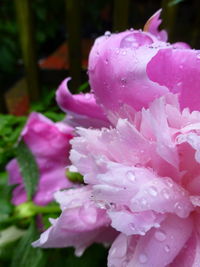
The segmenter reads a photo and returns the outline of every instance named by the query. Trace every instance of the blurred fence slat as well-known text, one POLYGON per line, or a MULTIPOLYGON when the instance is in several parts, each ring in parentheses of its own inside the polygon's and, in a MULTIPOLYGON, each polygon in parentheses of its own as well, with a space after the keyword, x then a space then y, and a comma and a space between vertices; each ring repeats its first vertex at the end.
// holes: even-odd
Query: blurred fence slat
POLYGON ((32 101, 36 101, 39 97, 39 84, 37 60, 36 51, 36 44, 33 23, 31 5, 31 0, 15 0, 16 11, 17 19, 19 27, 19 37, 20 37, 22 53, 24 65, 25 67, 26 77, 30 99, 32 101))
POLYGON ((130 0, 114 0, 114 6, 113 23, 113 30, 116 31, 123 31, 127 29, 128 29, 129 25, 129 14, 130 0))
POLYGON ((72 78, 71 85, 71 91, 76 92, 78 87, 81 85, 81 9, 81 1, 79 0, 65 0, 66 8, 66 13, 67 31, 69 35, 68 37, 69 53, 69 61, 70 67, 69 72, 72 78))
POLYGON ((172 42, 174 41, 174 30, 176 18, 178 8, 178 4, 170 4, 171 2, 171 0, 162 0, 162 10, 163 24, 163 28, 167 30, 169 38, 169 41, 172 42))

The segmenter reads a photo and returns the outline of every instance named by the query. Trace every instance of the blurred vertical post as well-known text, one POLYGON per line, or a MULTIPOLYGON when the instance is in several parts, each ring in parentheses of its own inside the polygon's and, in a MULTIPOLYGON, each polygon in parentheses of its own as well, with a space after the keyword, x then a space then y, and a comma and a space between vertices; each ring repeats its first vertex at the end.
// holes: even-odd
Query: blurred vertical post
POLYGON ((129 25, 129 16, 130 0, 114 0, 114 6, 113 23, 113 30, 116 31, 123 31, 127 29, 128 29, 129 25))
POLYGON ((178 8, 178 4, 174 4, 173 5, 172 0, 162 0, 162 12, 163 24, 163 28, 167 30, 169 38, 170 43, 171 42, 175 41, 174 38, 174 31, 177 12, 178 8))
POLYGON ((21 45, 23 60, 25 68, 26 78, 30 100, 33 101, 37 100, 39 97, 39 75, 37 62, 36 49, 36 45, 34 28, 33 23, 33 15, 31 9, 31 0, 15 0, 16 12, 17 19, 19 27, 19 35, 21 43, 21 45))
POLYGON ((72 78, 71 85, 71 91, 75 93, 80 85, 81 85, 81 36, 81 14, 80 10, 81 8, 81 1, 79 0, 65 0, 66 10, 66 18, 68 34, 69 56, 69 61, 70 67, 69 71, 72 78))
POLYGON ((1 90, 0 93, 0 113, 5 113, 7 110, 5 100, 4 91, 2 87, 0 90, 1 90))
POLYGON ((195 0, 194 2, 194 6, 193 6, 195 18, 194 23, 192 28, 191 26, 191 43, 192 47, 197 47, 195 48, 199 47, 200 43, 200 18, 199 14, 200 6, 200 2, 199 0, 195 0))

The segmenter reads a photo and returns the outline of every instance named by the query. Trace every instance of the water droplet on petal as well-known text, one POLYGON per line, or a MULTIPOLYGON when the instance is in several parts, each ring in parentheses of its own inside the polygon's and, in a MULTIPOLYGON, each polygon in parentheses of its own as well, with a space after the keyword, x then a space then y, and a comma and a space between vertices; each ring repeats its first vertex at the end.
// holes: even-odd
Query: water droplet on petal
POLYGON ((168 254, 170 252, 170 248, 169 245, 166 245, 164 248, 164 249, 168 254))
POLYGON ((141 199, 141 203, 143 206, 147 206, 147 200, 144 198, 141 199))
POLYGON ((123 38, 120 44, 120 47, 125 48, 132 48, 136 49, 140 47, 140 46, 152 44, 153 42, 153 41, 149 36, 142 32, 137 32, 139 31, 132 33, 128 35, 123 38))
POLYGON ((160 230, 157 230, 154 235, 156 239, 157 240, 161 242, 162 242, 166 239, 166 235, 164 231, 160 230))
POLYGON ((110 252, 110 255, 113 256, 116 254, 116 248, 112 248, 110 252))
POLYGON ((196 57, 198 58, 196 59, 200 59, 200 53, 198 53, 196 57))
POLYGON ((185 214, 183 206, 180 202, 176 202, 174 206, 176 214, 180 217, 185 217, 185 214))
POLYGON ((139 262, 142 263, 146 263, 148 259, 146 255, 146 254, 143 253, 139 255, 139 262))
POLYGON ((121 80, 122 88, 123 86, 124 88, 127 83, 127 79, 125 78, 121 78, 121 80))
POLYGON ((164 198, 168 200, 169 198, 170 200, 170 191, 166 188, 164 188, 161 192, 161 193, 164 197, 164 198))
POLYGON ((182 82, 178 82, 177 85, 177 87, 181 87, 182 86, 182 82))
POLYGON ((111 36, 111 32, 110 31, 106 31, 104 34, 104 36, 109 37, 111 36))
POLYGON ((156 196, 158 195, 157 189, 154 187, 152 186, 148 188, 148 191, 150 195, 155 197, 156 196))
POLYGON ((136 178, 135 173, 132 171, 128 171, 126 174, 127 179, 132 182, 135 182, 136 178))
POLYGON ((171 189, 173 186, 173 182, 172 184, 171 180, 167 180, 166 183, 171 189))

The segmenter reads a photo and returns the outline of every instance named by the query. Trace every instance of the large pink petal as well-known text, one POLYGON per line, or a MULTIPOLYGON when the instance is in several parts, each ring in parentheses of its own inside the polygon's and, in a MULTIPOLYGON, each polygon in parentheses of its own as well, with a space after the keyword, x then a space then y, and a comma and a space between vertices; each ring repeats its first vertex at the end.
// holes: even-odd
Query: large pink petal
POLYGON ((127 267, 135 266, 140 267, 162 267, 166 266, 171 263, 181 250, 189 238, 192 232, 193 223, 191 218, 181 219, 175 216, 169 216, 161 225, 161 227, 157 229, 153 229, 146 234, 145 236, 140 238, 138 242, 136 247, 135 252, 127 267))
POLYGON ((155 36, 148 33, 137 31, 131 31, 131 30, 117 34, 113 34, 109 37, 104 37, 97 39, 91 51, 89 59, 89 76, 91 87, 94 92, 98 103, 103 105, 105 112, 110 113, 119 113, 122 115, 122 106, 127 105, 139 111, 143 107, 145 107, 156 98, 167 93, 168 89, 165 87, 152 82, 147 78, 146 69, 147 64, 158 51, 158 46, 165 47, 166 44, 158 41, 155 36))
POLYGON ((152 59, 148 64, 147 69, 147 73, 150 79, 160 85, 168 87, 171 92, 180 94, 180 102, 181 108, 188 107, 192 110, 200 110, 200 56, 199 52, 189 49, 175 49, 170 48, 166 49, 161 49, 152 59))
POLYGON ((194 232, 183 248, 179 254, 170 266, 171 267, 198 267, 200 263, 200 238, 199 234, 194 232))

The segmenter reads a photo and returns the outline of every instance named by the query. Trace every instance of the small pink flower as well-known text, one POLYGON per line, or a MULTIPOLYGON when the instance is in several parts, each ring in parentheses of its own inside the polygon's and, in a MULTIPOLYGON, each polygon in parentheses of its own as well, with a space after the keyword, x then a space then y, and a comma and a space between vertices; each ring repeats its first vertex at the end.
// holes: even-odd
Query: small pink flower
MULTIPOLYGON (((40 176, 37 191, 34 197, 34 202, 39 205, 44 205, 53 200, 53 193, 58 190, 63 188, 67 188, 71 186, 71 182, 67 178, 65 173, 66 171, 66 167, 69 163, 68 155, 70 148, 69 140, 73 137, 73 129, 62 122, 55 123, 38 113, 31 113, 25 126, 21 134, 21 138, 26 144, 34 155, 39 168, 40 176)), ((18 184, 13 193, 13 198, 12 200, 15 205, 19 205, 27 200, 27 198, 20 170, 16 159, 13 159, 8 163, 7 168, 10 184, 18 184)))

